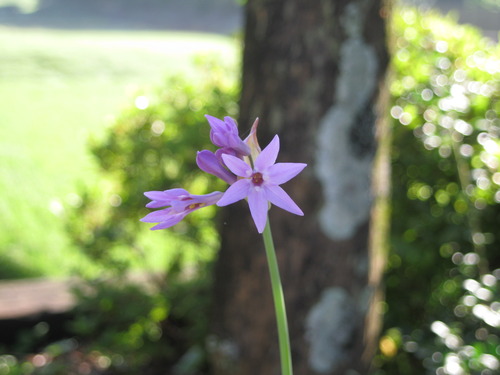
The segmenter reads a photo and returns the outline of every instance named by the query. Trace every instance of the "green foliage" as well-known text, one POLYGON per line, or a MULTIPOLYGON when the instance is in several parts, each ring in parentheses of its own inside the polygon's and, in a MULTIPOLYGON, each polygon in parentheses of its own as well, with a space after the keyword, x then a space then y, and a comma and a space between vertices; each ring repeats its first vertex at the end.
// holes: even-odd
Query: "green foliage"
POLYGON ((421 374, 425 372, 448 374, 474 374, 486 369, 485 374, 495 370, 496 344, 498 340, 498 323, 487 322, 473 311, 489 311, 493 315, 498 314, 498 271, 490 271, 500 266, 500 205, 500 47, 485 39, 472 27, 458 25, 449 17, 444 18, 434 13, 421 14, 411 9, 404 9, 393 20, 393 75, 390 85, 392 103, 390 112, 393 119, 393 191, 392 250, 388 258, 386 332, 381 341, 381 354, 376 361, 385 363, 380 373, 421 374), (465 295, 462 286, 480 283, 486 278, 490 284, 481 287, 484 296, 473 301, 465 295), (439 331, 442 335, 437 338, 429 328, 441 325, 451 327, 447 335, 444 328, 439 331), (460 367, 466 372, 457 372, 460 367))
POLYGON ((160 323, 168 314, 167 300, 159 294, 148 294, 138 286, 130 284, 123 286, 116 286, 109 284, 97 284, 94 292, 89 296, 83 292, 79 292, 79 303, 76 309, 76 317, 71 323, 71 329, 80 339, 93 341, 93 349, 103 353, 119 353, 127 359, 127 366, 134 368, 148 362, 150 356, 161 355, 166 356, 167 353, 155 353, 159 351, 165 351, 165 346, 157 344, 162 335, 160 323), (132 352, 137 354, 131 357, 132 352))
MULTIPOLYGON (((117 374, 135 374, 143 372, 145 368, 168 368, 175 367, 178 361, 185 353, 194 348, 202 348, 207 332, 208 320, 205 315, 208 310, 209 298, 210 280, 205 273, 192 280, 179 282, 177 274, 171 275, 166 282, 152 278, 149 284, 119 286, 112 284, 96 284, 93 293, 88 294, 88 287, 80 292, 80 302, 76 309, 75 317, 71 324, 71 329, 83 343, 87 343, 87 351, 97 352, 109 359, 109 370, 117 374)), ((203 365, 204 351, 200 353, 200 362, 196 365, 203 365)))
POLYGON ((209 208, 190 215, 187 219, 167 233, 163 232, 154 236, 146 230, 147 225, 138 221, 150 211, 142 207, 149 201, 142 195, 146 191, 168 189, 181 186, 195 194, 201 194, 221 188, 218 181, 197 168, 193 155, 195 151, 210 148, 209 137, 209 127, 204 117, 207 113, 217 116, 235 115, 237 110, 236 100, 237 92, 227 70, 205 59, 200 61, 202 79, 195 82, 179 77, 170 79, 156 91, 137 96, 134 106, 123 112, 109 131, 105 140, 92 143, 92 151, 101 166, 103 178, 95 184, 95 191, 83 191, 81 206, 73 212, 68 229, 79 247, 94 261, 118 272, 126 271, 146 253, 163 252, 198 256, 205 249, 214 249, 217 242, 213 221, 215 211, 209 208), (151 243, 149 238, 155 238, 157 242, 151 243))

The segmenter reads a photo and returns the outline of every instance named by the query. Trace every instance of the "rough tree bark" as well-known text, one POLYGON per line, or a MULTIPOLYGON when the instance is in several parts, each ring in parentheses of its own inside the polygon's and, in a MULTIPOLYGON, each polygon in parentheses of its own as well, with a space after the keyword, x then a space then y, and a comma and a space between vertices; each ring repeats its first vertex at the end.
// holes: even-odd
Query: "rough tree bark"
MULTIPOLYGON (((384 77, 388 61, 385 30, 387 4, 380 0, 249 0, 246 6, 246 19, 240 123, 240 132, 247 131, 255 118, 260 117, 258 135, 263 148, 275 133, 280 135, 281 149, 278 161, 309 163, 303 173, 283 187, 305 212, 305 217, 298 217, 273 207, 269 213, 279 260, 287 307, 295 374, 366 374, 376 344, 377 326, 376 301, 380 294, 382 220, 374 220, 383 210, 373 215, 374 202, 372 170, 378 144, 375 130, 384 77)), ((214 316, 210 344, 215 373, 232 375, 279 374, 279 351, 269 277, 263 245, 250 216, 246 202, 242 201, 225 209, 223 213, 222 244, 216 268, 214 316)), ((377 194, 384 194, 387 190, 379 189, 377 194)))

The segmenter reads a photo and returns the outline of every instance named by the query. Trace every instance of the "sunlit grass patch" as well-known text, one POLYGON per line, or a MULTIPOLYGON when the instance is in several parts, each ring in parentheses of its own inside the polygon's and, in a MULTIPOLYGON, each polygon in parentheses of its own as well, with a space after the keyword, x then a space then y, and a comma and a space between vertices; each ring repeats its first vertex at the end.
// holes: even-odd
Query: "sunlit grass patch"
POLYGON ((88 135, 99 137, 121 108, 131 105, 139 89, 160 84, 166 75, 185 74, 199 80, 193 68, 193 56, 215 54, 226 62, 235 62, 235 45, 231 39, 215 35, 163 32, 130 32, 27 30, 12 28, 0 28, 0 44, 2 51, 0 62, 0 207, 3 225, 0 239, 0 278, 35 275, 71 275, 76 268, 88 268, 64 231, 65 206, 78 203, 77 186, 92 183, 98 178, 94 161, 87 149, 88 135))

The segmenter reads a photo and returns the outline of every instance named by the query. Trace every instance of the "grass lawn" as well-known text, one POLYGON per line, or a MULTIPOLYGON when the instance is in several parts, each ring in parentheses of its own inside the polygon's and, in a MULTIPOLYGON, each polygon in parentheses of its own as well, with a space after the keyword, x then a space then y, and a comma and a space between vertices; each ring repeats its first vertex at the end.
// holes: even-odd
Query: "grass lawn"
POLYGON ((192 62, 196 54, 218 54, 223 61, 236 63, 236 44, 229 38, 213 35, 166 32, 67 31, 5 28, 0 27, 0 47, 2 54, 0 61, 0 211, 3 225, 0 235, 0 278, 26 277, 43 275, 60 276, 72 274, 77 269, 88 266, 71 243, 64 230, 64 207, 76 199, 76 189, 79 184, 91 184, 97 177, 95 164, 86 148, 88 135, 100 136, 120 109, 131 104, 135 93, 161 83, 166 75, 181 74, 195 75, 192 62))

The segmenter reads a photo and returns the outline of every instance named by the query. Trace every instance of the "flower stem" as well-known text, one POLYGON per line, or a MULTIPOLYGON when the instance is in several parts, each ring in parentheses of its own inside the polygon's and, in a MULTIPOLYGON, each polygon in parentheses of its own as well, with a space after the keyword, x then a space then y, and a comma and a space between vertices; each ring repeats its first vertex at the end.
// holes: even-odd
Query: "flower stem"
POLYGON ((263 234, 264 243, 265 247, 270 274, 274 302, 278 329, 281 365, 281 375, 293 375, 289 336, 285 305, 283 293, 275 250, 269 221, 269 217, 268 219, 263 234))

